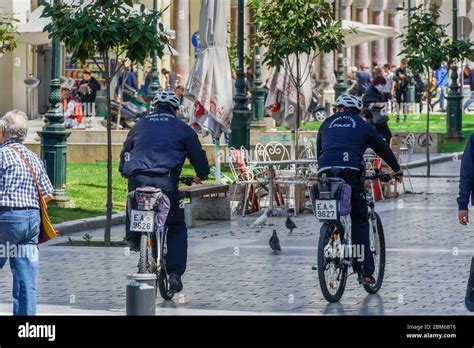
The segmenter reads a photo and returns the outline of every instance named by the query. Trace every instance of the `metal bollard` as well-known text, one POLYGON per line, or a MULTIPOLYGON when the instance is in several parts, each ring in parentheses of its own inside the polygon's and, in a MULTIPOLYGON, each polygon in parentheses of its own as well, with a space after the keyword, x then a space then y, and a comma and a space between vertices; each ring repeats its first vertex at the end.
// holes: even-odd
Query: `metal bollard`
POLYGON ((156 295, 156 274, 128 274, 127 277, 126 300, 126 316, 156 316, 156 307, 155 303, 156 295))

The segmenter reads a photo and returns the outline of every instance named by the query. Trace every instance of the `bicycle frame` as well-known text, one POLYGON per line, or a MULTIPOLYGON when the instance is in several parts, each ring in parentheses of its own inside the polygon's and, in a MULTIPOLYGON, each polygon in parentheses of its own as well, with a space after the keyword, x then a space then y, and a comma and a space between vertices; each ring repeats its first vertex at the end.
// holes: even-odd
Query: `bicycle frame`
POLYGON ((158 226, 155 230, 156 243, 157 253, 157 273, 161 272, 161 268, 166 270, 166 262, 165 258, 167 250, 166 249, 166 244, 167 230, 168 230, 166 226, 158 226))
MULTIPOLYGON (((350 214, 346 216, 339 216, 337 220, 330 220, 322 222, 327 226, 336 228, 340 233, 341 240, 341 244, 350 252, 349 257, 344 257, 343 259, 347 267, 352 266, 353 260, 352 229, 350 214)), ((375 250, 375 246, 374 233, 370 233, 374 228, 377 229, 376 217, 374 200, 371 194, 367 193, 365 195, 365 201, 368 207, 369 234, 370 245, 370 249, 372 252, 375 250)))

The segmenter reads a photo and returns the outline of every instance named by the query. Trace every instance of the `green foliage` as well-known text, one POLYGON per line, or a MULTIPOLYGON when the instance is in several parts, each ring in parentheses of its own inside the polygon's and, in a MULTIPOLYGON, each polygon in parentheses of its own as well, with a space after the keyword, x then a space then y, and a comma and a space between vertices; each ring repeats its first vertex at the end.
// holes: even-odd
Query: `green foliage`
POLYGON ((45 27, 44 31, 49 33, 49 38, 59 40, 64 43, 68 51, 72 52, 71 62, 84 61, 89 58, 93 59, 95 64, 106 80, 106 92, 108 109, 107 128, 107 221, 105 229, 105 245, 110 246, 111 220, 113 208, 112 195, 112 153, 111 134, 112 126, 110 114, 111 105, 110 86, 112 79, 122 67, 126 60, 133 64, 142 63, 155 52, 160 59, 164 54, 164 49, 168 42, 164 26, 159 20, 164 11, 147 10, 142 4, 139 11, 132 11, 133 0, 98 0, 89 2, 85 5, 83 0, 77 0, 67 4, 56 0, 52 5, 45 1, 40 1, 44 8, 42 17, 51 19, 51 23, 45 27), (111 52, 118 62, 117 67, 113 72, 109 64, 109 56, 111 52), (104 63, 103 68, 96 60, 95 56, 100 56, 104 63))
MULTIPOLYGON (((165 34, 163 25, 159 20, 163 12, 151 10, 146 11, 143 4, 139 11, 132 11, 126 6, 133 6, 133 2, 129 0, 98 0, 85 5, 80 3, 65 4, 61 2, 57 5, 52 5, 43 0, 42 5, 45 6, 42 17, 51 18, 52 22, 45 27, 44 31, 49 32, 49 36, 53 39, 58 39, 63 42, 72 54, 72 62, 79 61, 83 62, 87 59, 98 55, 104 58, 108 56, 109 52, 113 52, 117 58, 121 57, 130 60, 132 64, 138 63, 142 64, 155 50, 160 58, 164 55, 164 49, 168 42, 168 38, 165 34)), ((104 71, 106 78, 112 78, 116 72, 104 71)))
MULTIPOLYGON (((456 63, 473 54, 473 43, 469 40, 462 41, 460 40, 454 41, 447 35, 446 31, 447 25, 437 24, 440 14, 439 5, 431 4, 426 11, 422 5, 412 8, 411 15, 410 25, 406 27, 408 29, 406 35, 402 35, 402 43, 404 48, 400 54, 404 55, 408 60, 408 64, 411 69, 422 73, 429 69, 435 70, 439 68, 444 60, 450 64, 456 63)), ((405 12, 409 12, 406 8, 405 12)))
POLYGON ((323 0, 274 0, 270 1, 250 0, 248 5, 254 13, 254 19, 259 28, 256 37, 256 41, 259 45, 268 47, 268 51, 265 56, 264 63, 271 67, 279 67, 285 65, 285 61, 292 54, 298 55, 304 53, 311 55, 312 53, 329 52, 336 50, 340 44, 344 42, 344 33, 342 29, 342 22, 334 20, 332 5, 327 3, 323 0))
POLYGON ((16 25, 15 23, 19 21, 12 16, 14 15, 0 15, 0 53, 3 54, 10 51, 14 50, 17 46, 17 36, 16 25))
MULTIPOLYGON (((446 32, 447 25, 437 24, 440 14, 439 6, 432 4, 426 10, 423 5, 404 10, 406 12, 411 11, 410 21, 406 35, 402 35, 403 38, 402 43, 404 47, 401 53, 408 59, 408 65, 411 69, 422 73, 426 71, 437 70, 445 60, 449 66, 456 66, 471 53, 473 44, 468 40, 464 42, 458 40, 454 41, 449 38, 446 32)), ((430 176, 430 160, 429 147, 426 147, 427 169, 427 176, 430 176)), ((430 129, 430 112, 429 108, 426 120, 426 135, 428 139, 430 129)), ((431 93, 428 93, 428 105, 431 104, 431 93)))
POLYGON ((91 234, 87 233, 83 236, 83 239, 88 243, 92 241, 93 237, 91 234))

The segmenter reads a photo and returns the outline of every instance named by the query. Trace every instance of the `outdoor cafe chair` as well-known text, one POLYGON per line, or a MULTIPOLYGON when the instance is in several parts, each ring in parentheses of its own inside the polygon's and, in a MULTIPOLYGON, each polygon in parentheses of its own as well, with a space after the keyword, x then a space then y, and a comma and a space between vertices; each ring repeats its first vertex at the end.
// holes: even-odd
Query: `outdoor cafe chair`
POLYGON ((249 198, 252 209, 252 212, 259 210, 259 192, 256 192, 261 190, 268 191, 268 180, 265 168, 254 166, 250 166, 245 160, 248 153, 244 151, 230 147, 228 150, 228 155, 231 172, 234 178, 235 188, 232 196, 232 200, 235 200, 236 191, 238 186, 243 186, 244 190, 242 216, 246 216, 245 215, 249 198))
MULTIPOLYGON (((304 170, 302 166, 291 165, 292 168, 288 169, 282 169, 280 165, 277 164, 273 166, 275 172, 274 181, 274 186, 284 186, 287 188, 286 193, 286 199, 287 205, 289 200, 288 198, 290 193, 289 190, 292 186, 296 192, 296 185, 303 185, 307 186, 309 171, 304 170)), ((290 155, 288 149, 284 144, 277 142, 268 142, 265 146, 264 156, 265 160, 270 162, 273 161, 277 162, 290 160, 290 155)), ((297 195, 293 195, 294 199, 297 195)), ((295 214, 297 214, 296 209, 295 210, 295 214)))

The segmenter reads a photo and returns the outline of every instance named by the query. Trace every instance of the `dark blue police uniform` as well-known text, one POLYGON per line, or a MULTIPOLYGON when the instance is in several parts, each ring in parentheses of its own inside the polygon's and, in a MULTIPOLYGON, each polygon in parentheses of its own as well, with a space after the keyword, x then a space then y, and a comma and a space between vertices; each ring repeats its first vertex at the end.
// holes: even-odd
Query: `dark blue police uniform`
MULTIPOLYGON (((168 228, 167 253, 167 266, 168 272, 176 272, 181 275, 185 272, 187 256, 187 230, 184 218, 184 208, 181 203, 182 195, 178 190, 180 173, 187 157, 195 170, 197 176, 202 179, 207 179, 209 172, 209 166, 206 154, 201 145, 195 131, 183 122, 172 115, 168 108, 164 106, 139 121, 129 133, 120 156, 120 163, 119 170, 122 175, 128 178, 128 190, 132 191, 141 186, 148 186, 159 187, 169 196, 171 203, 171 209, 166 223, 168 228)), ((129 222, 127 215, 126 228, 126 236, 127 240, 140 237, 129 230, 129 222)))
POLYGON ((364 259, 362 263, 363 268, 356 264, 357 271, 362 271, 364 275, 372 275, 374 271, 374 262, 370 247, 368 213, 368 209, 365 199, 366 191, 364 187, 365 167, 363 156, 369 145, 395 172, 399 171, 400 167, 395 156, 388 145, 374 126, 364 121, 358 114, 349 111, 337 113, 325 120, 319 130, 317 138, 317 146, 318 170, 320 174, 325 173, 329 176, 337 176, 343 178, 352 188, 351 206, 352 240, 353 245, 364 245, 364 259))

